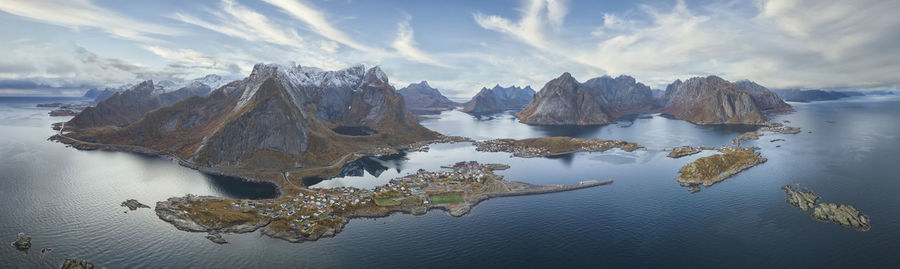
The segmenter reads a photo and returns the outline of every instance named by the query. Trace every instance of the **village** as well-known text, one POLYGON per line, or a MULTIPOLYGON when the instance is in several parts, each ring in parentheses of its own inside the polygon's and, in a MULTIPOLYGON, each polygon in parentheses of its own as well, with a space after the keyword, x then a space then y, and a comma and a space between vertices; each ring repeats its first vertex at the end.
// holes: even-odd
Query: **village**
POLYGON ((295 195, 283 196, 275 199, 253 200, 236 200, 190 196, 175 205, 184 215, 210 232, 229 231, 234 229, 223 229, 222 224, 233 225, 240 223, 269 223, 266 228, 274 233, 287 234, 304 238, 316 237, 329 230, 333 231, 345 223, 345 218, 361 212, 386 212, 398 207, 426 209, 431 206, 466 203, 466 196, 473 192, 482 192, 487 181, 500 180, 502 176, 492 174, 493 170, 505 169, 509 167, 501 164, 483 164, 473 161, 469 161, 443 167, 442 171, 432 172, 421 169, 409 175, 391 180, 388 184, 370 190, 347 187, 330 188, 326 189, 314 188, 300 191, 295 195))
POLYGON ((509 152, 514 157, 528 158, 543 157, 578 152, 600 152, 615 148, 619 148, 629 152, 643 147, 639 144, 617 140, 606 140, 595 138, 586 139, 582 138, 554 137, 543 137, 518 140, 510 139, 498 139, 474 142, 477 151, 488 152, 509 152))

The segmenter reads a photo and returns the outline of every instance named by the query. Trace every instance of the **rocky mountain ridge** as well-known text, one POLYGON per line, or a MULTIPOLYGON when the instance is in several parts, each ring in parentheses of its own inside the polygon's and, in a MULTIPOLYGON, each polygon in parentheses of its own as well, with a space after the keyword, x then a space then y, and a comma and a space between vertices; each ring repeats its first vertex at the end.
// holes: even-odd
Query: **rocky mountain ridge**
POLYGON ((422 81, 419 83, 413 83, 397 91, 403 98, 408 110, 414 113, 421 114, 433 113, 434 112, 449 110, 459 106, 460 104, 452 101, 448 98, 440 93, 438 89, 431 87, 426 81, 422 81))
POLYGON ((527 124, 546 125, 590 125, 611 123, 623 115, 647 113, 661 113, 698 124, 761 124, 765 122, 764 113, 789 112, 794 110, 776 95, 764 87, 749 81, 737 83, 732 83, 715 76, 697 77, 684 81, 678 80, 667 86, 665 93, 656 91, 628 76, 623 75, 615 78, 603 76, 580 83, 568 73, 564 73, 559 77, 550 81, 536 94, 534 99, 521 111, 517 115, 520 121, 527 124))
POLYGON ((536 92, 529 86, 522 88, 516 86, 502 87, 499 84, 490 89, 483 88, 469 101, 462 104, 463 108, 460 111, 472 114, 483 114, 500 112, 510 110, 520 110, 531 101, 536 92))

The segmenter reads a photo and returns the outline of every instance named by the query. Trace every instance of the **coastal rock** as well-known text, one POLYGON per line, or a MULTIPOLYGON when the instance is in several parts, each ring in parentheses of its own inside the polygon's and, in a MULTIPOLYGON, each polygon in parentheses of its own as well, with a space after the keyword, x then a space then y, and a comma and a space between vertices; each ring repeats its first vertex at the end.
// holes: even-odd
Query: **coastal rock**
POLYGON ((852 228, 858 231, 866 231, 870 229, 869 217, 865 215, 856 208, 850 205, 827 203, 820 203, 814 210, 812 214, 813 218, 818 220, 836 223, 849 228, 852 228))
POLYGON ((820 198, 808 190, 797 190, 788 185, 786 185, 781 188, 786 192, 787 196, 786 202, 806 212, 814 208, 819 199, 820 198))
POLYGON ((24 251, 28 251, 31 247, 32 245, 31 240, 31 236, 29 236, 23 233, 19 233, 17 236, 16 240, 12 242, 12 246, 14 246, 17 250, 24 251))
POLYGON ((91 263, 84 260, 81 260, 66 258, 60 267, 62 269, 93 269, 94 265, 91 263))
POLYGON ((497 85, 491 89, 483 88, 469 101, 462 104, 463 108, 459 111, 472 114, 486 114, 500 112, 508 110, 519 110, 531 101, 535 94, 534 90, 529 86, 522 88, 513 86, 505 88, 497 85))
POLYGON ((217 244, 224 244, 228 243, 222 236, 221 234, 217 232, 212 231, 208 233, 208 234, 205 238, 217 244))
POLYGON ((122 207, 127 207, 132 211, 136 210, 140 208, 150 208, 150 207, 146 205, 141 203, 134 199, 129 199, 124 202, 120 203, 122 207))
POLYGON ((673 149, 667 156, 667 157, 674 158, 679 158, 695 154, 702 152, 704 148, 700 147, 684 146, 674 147, 673 149))
POLYGON ((760 133, 756 131, 751 131, 753 132, 746 132, 733 139, 732 143, 736 146, 740 146, 742 140, 743 141, 754 140, 758 140, 761 135, 760 133))

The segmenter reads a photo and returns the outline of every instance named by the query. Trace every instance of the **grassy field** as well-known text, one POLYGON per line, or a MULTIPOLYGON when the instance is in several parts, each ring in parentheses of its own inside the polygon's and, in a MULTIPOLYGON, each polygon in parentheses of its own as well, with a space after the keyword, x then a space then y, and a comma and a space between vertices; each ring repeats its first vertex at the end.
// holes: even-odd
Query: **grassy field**
POLYGON ((443 195, 430 196, 430 200, 432 204, 453 204, 465 202, 460 194, 445 194, 443 195))
POLYGON ((401 197, 401 194, 395 191, 391 191, 376 195, 377 196, 373 197, 377 205, 382 206, 395 206, 400 205, 400 201, 394 199, 401 197))

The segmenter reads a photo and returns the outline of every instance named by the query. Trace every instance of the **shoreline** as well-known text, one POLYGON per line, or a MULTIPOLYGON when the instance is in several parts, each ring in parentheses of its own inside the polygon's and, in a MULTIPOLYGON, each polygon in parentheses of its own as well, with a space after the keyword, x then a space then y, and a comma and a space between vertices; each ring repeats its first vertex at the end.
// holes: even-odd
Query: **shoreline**
POLYGON ((305 201, 298 202, 298 198, 283 197, 278 199, 256 200, 248 207, 242 205, 249 200, 226 199, 212 196, 194 196, 174 197, 156 203, 155 212, 160 219, 173 225, 179 230, 191 232, 207 232, 210 240, 217 243, 226 243, 219 234, 226 233, 247 233, 259 230, 263 235, 295 243, 335 236, 353 219, 372 219, 388 217, 397 213, 417 216, 424 215, 433 210, 441 210, 453 217, 461 217, 471 212, 472 208, 485 201, 493 198, 545 194, 577 190, 612 184, 612 180, 599 181, 595 180, 582 181, 571 185, 537 185, 514 181, 506 181, 489 171, 507 169, 507 165, 482 165, 470 163, 473 173, 459 174, 446 178, 448 172, 422 172, 394 180, 390 183, 374 190, 361 190, 354 193, 354 188, 337 188, 309 190, 297 196, 305 201), (441 175, 433 181, 427 180, 415 184, 414 179, 422 179, 421 175, 441 175), (485 171, 484 180, 472 179, 470 175, 479 175, 485 171), (441 202, 449 196, 457 196, 456 202, 441 202), (456 185, 459 180, 473 180, 465 185, 456 185), (412 191, 426 185, 428 190, 412 191), (353 205, 345 203, 355 198, 353 205), (313 212, 316 217, 307 220, 313 212), (433 183, 437 190, 431 188, 433 183), (278 215, 285 212, 290 214, 278 215))

